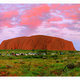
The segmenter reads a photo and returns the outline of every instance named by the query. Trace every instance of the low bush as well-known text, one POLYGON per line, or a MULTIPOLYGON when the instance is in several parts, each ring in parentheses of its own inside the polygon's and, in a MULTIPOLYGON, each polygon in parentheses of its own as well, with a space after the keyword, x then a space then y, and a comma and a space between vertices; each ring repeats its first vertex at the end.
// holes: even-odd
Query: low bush
POLYGON ((78 62, 74 65, 76 65, 76 67, 80 67, 80 62, 78 62))
POLYGON ((4 66, 1 66, 0 69, 6 69, 8 67, 4 66))
POLYGON ((55 59, 55 60, 58 59, 58 55, 52 55, 51 57, 55 59))
POLYGON ((24 64, 22 65, 21 66, 21 71, 23 74, 27 74, 28 72, 28 66, 24 64))
POLYGON ((9 72, 7 71, 0 71, 0 76, 8 76, 9 74, 9 72))
POLYGON ((68 69, 72 69, 76 67, 75 66, 74 63, 69 63, 71 64, 67 64, 66 66, 68 69))

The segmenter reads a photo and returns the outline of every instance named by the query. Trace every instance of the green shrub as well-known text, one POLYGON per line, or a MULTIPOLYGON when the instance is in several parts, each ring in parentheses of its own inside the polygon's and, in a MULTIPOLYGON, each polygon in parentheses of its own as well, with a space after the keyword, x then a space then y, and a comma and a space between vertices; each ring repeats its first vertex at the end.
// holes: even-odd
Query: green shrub
POLYGON ((76 67, 75 66, 74 63, 69 63, 71 64, 67 64, 66 66, 68 69, 72 69, 76 67))
POLYGON ((22 65, 21 66, 21 71, 23 74, 27 74, 28 70, 28 67, 30 67, 24 64, 22 65))
POLYGON ((52 55, 51 57, 55 59, 55 60, 58 59, 58 55, 52 55))
POLYGON ((22 58, 26 59, 27 58, 33 58, 32 55, 27 55, 29 56, 23 56, 22 58))
POLYGON ((33 71, 32 72, 33 75, 36 76, 48 76, 49 75, 49 71, 42 68, 43 67, 38 67, 38 69, 36 69, 33 71))
POLYGON ((54 66, 54 64, 51 64, 50 67, 53 68, 54 66))
POLYGON ((1 66, 0 69, 6 69, 8 67, 4 66, 1 66))
POLYGON ((16 61, 13 63, 17 64, 15 63, 20 63, 16 61))
POLYGON ((20 76, 34 76, 32 72, 33 71, 29 71, 29 72, 23 74, 20 76))
POLYGON ((76 67, 80 67, 80 62, 77 62, 76 65, 76 67))

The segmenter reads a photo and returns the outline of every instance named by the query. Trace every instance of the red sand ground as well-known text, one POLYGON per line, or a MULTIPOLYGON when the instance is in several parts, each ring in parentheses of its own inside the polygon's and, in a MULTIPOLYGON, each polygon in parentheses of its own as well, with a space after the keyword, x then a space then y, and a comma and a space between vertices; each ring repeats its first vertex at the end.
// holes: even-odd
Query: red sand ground
POLYGON ((52 50, 75 50, 75 49, 72 42, 70 41, 65 40, 60 38, 48 36, 38 35, 34 36, 28 37, 20 37, 7 40, 5 40, 1 43, 0 48, 1 49, 18 49, 29 50, 36 49, 34 50, 38 49, 42 49, 45 50, 43 49, 52 50))

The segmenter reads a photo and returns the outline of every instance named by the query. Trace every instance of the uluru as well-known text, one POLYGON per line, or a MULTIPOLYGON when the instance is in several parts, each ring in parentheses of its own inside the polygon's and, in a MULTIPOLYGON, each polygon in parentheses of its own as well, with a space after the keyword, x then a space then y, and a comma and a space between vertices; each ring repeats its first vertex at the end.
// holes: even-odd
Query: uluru
POLYGON ((25 37, 19 37, 6 40, 3 41, 0 46, 0 49, 8 50, 15 49, 30 50, 34 50, 32 49, 37 50, 69 50, 74 51, 75 49, 73 43, 70 41, 66 40, 56 37, 47 36, 41 35, 33 35, 35 36, 25 37))

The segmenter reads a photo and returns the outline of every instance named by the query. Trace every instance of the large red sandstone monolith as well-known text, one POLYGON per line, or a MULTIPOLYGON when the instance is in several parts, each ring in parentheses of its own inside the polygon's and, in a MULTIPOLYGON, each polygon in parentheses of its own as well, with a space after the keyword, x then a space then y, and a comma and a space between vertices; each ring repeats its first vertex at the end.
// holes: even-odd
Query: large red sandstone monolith
POLYGON ((7 40, 5 40, 1 43, 0 48, 1 49, 10 49, 8 50, 13 49, 19 49, 28 50, 32 50, 35 49, 33 50, 39 49, 46 50, 44 49, 51 50, 75 50, 75 49, 72 42, 70 41, 65 40, 60 38, 48 36, 38 35, 34 36, 28 37, 20 37, 7 40))

